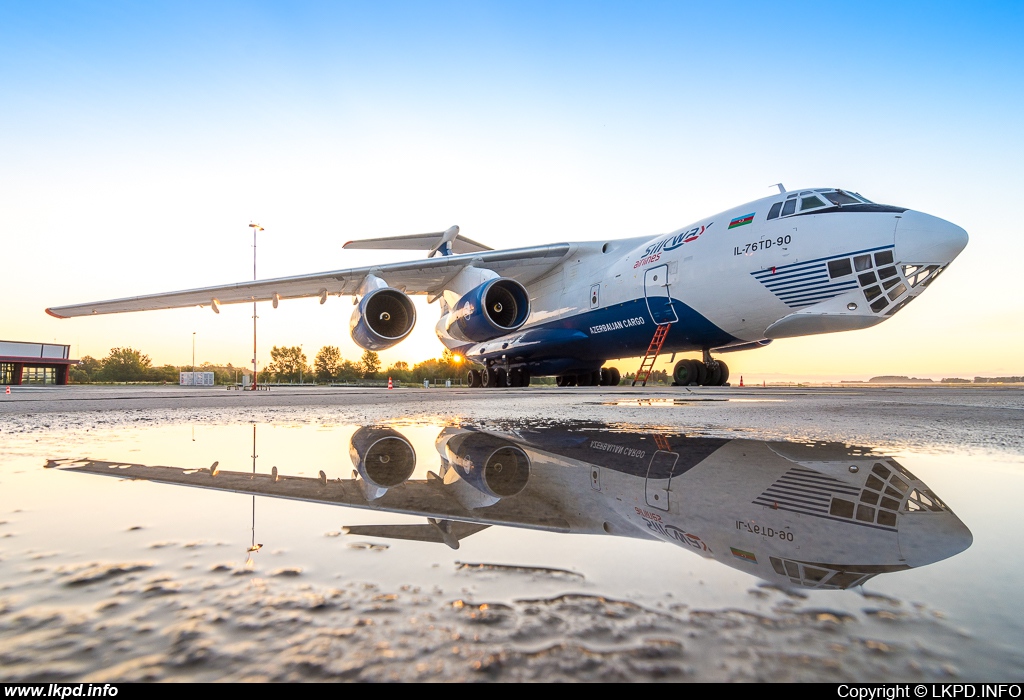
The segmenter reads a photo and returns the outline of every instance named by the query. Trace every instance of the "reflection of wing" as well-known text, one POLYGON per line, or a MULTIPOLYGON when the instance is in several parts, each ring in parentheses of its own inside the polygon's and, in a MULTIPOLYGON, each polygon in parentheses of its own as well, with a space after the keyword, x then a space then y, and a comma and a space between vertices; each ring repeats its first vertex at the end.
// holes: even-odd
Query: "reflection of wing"
POLYGON ((382 277, 391 285, 412 294, 439 294, 447 283, 466 266, 473 265, 491 270, 525 284, 547 273, 571 252, 572 245, 563 243, 536 247, 474 253, 301 275, 274 279, 230 284, 105 301, 48 308, 46 313, 59 318, 137 311, 237 303, 295 298, 355 294, 366 276, 372 274, 382 277))
MULTIPOLYGON (((71 471, 248 494, 283 498, 434 518, 439 520, 514 526, 547 531, 570 532, 570 527, 567 521, 547 504, 533 499, 506 498, 484 509, 470 509, 446 492, 439 479, 424 481, 405 481, 372 501, 367 498, 360 482, 355 480, 332 480, 294 476, 258 474, 210 469, 192 469, 95 460, 53 460, 46 466, 71 471)), ((461 529, 454 533, 458 539, 467 535, 461 529)))
POLYGON ((469 523, 452 521, 428 519, 428 524, 373 525, 349 526, 345 527, 346 534, 393 539, 410 540, 428 542, 444 543, 453 549, 458 549, 460 540, 488 528, 488 524, 469 523))

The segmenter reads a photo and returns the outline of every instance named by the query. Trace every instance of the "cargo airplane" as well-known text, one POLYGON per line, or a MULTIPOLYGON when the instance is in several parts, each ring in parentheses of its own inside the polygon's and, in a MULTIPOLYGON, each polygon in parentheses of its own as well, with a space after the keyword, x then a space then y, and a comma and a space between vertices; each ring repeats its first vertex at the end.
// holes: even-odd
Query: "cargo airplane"
POLYGON ((875 204, 856 192, 831 187, 788 192, 780 185, 778 194, 742 205, 662 235, 495 250, 460 236, 456 225, 443 232, 351 241, 344 248, 428 250, 427 259, 369 266, 51 308, 46 313, 59 318, 205 305, 217 312, 222 304, 268 301, 306 297, 353 296, 355 308, 350 319, 351 337, 363 349, 385 350, 409 336, 417 319, 410 294, 422 294, 441 305, 436 333, 443 345, 472 362, 467 381, 474 387, 528 386, 531 376, 556 376, 559 386, 618 385, 620 372, 603 364, 611 358, 645 356, 640 375, 660 353, 701 352, 702 359, 681 359, 673 368, 673 381, 680 385, 725 385, 729 368, 712 354, 760 348, 776 339, 867 328, 886 320, 923 292, 967 245, 967 232, 952 223, 905 207, 875 204))

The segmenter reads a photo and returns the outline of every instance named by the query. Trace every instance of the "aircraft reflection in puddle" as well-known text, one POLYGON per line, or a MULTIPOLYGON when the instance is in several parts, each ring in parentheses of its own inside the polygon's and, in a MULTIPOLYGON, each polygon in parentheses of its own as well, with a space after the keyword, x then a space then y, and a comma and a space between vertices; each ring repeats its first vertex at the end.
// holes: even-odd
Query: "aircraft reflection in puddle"
POLYGON ((894 460, 868 450, 835 443, 770 442, 609 429, 604 425, 579 423, 571 426, 531 428, 502 433, 466 427, 444 427, 435 441, 441 467, 423 480, 413 480, 417 456, 411 442, 392 427, 362 427, 353 434, 349 447, 355 470, 352 479, 329 479, 322 470, 317 478, 269 474, 89 461, 53 461, 48 465, 75 471, 424 516, 427 524, 367 525, 346 528, 350 534, 443 543, 457 549, 460 540, 493 525, 662 540, 778 584, 823 589, 843 589, 858 585, 877 574, 923 566, 955 555, 971 545, 972 533, 928 487, 894 460))

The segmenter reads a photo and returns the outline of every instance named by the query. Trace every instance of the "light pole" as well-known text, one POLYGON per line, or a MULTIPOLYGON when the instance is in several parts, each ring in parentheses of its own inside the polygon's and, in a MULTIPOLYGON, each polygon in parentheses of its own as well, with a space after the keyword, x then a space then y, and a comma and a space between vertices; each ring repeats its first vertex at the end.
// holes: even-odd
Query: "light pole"
MULTIPOLYGON (((256 303, 256 299, 254 294, 253 299, 253 380, 251 390, 257 391, 257 343, 256 326, 257 322, 256 303)), ((253 229, 253 265, 254 283, 256 280, 256 233, 265 229, 256 223, 250 223, 249 227, 253 229)))
POLYGON ((195 386, 196 385, 195 378, 195 348, 196 332, 192 332, 192 385, 195 386))

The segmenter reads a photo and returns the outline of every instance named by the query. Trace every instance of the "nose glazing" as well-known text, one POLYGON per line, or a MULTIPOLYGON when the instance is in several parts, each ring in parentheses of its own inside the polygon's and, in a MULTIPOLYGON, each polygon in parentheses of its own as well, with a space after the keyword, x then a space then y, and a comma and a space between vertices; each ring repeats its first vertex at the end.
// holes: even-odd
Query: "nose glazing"
POLYGON ((964 229, 940 218, 919 212, 908 210, 901 216, 896 228, 895 243, 897 259, 906 263, 947 265, 967 246, 968 234, 964 229))

